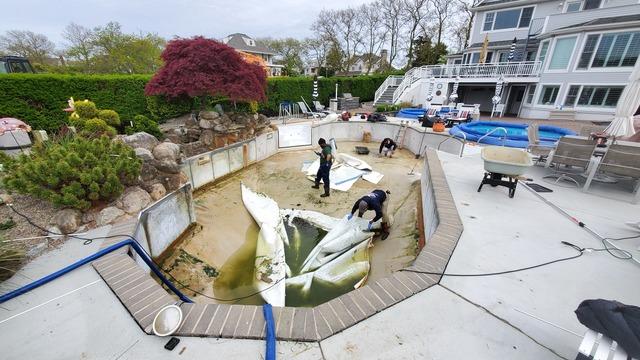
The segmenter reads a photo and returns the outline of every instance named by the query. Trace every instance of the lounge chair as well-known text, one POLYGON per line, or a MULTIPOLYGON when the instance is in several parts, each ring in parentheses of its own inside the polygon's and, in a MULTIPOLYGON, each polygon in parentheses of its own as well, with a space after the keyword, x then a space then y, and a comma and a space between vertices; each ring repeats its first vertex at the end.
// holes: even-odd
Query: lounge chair
POLYGON ((327 108, 318 101, 316 99, 314 102, 313 100, 313 104, 315 108, 315 109, 317 112, 321 112, 325 110, 327 108))
POLYGON ((543 177, 543 179, 556 178, 556 184, 562 181, 570 181, 579 187, 579 182, 570 176, 581 174, 571 171, 568 172, 564 171, 575 167, 580 168, 584 174, 589 167, 596 144, 596 141, 574 137, 564 137, 560 138, 555 148, 550 153, 547 161, 545 167, 554 167, 554 173, 543 177), (562 173, 560 166, 564 166, 562 173))
POLYGON ((613 350, 613 340, 606 336, 595 331, 588 329, 579 345, 578 354, 575 359, 576 360, 605 359, 620 360, 626 360, 629 358, 627 353, 618 344, 613 350))
POLYGON ((553 146, 540 145, 539 133, 538 124, 530 124, 527 128, 528 142, 527 151, 536 157, 536 165, 541 161, 546 161, 546 160, 550 153, 554 148, 553 146))
POLYGON ((451 126, 470 121, 469 120, 469 116, 470 112, 466 110, 460 110, 452 113, 452 115, 447 121, 447 125, 451 126))
POLYGON ((631 178, 637 181, 634 190, 634 198, 633 202, 636 203, 640 200, 640 146, 617 144, 610 145, 601 161, 591 170, 582 191, 587 191, 596 173, 603 173, 609 175, 631 178))
POLYGON ((297 102, 298 105, 302 114, 306 117, 312 117, 319 118, 324 117, 324 114, 316 112, 311 111, 306 105, 304 102, 297 102))

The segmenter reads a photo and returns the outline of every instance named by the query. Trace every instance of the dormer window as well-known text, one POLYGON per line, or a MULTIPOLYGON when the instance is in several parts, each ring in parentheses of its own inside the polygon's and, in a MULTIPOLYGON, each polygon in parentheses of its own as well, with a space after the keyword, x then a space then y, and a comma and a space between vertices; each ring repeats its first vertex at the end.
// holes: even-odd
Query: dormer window
POLYGON ((244 41, 246 45, 251 46, 255 46, 255 41, 253 39, 247 38, 243 38, 244 41))

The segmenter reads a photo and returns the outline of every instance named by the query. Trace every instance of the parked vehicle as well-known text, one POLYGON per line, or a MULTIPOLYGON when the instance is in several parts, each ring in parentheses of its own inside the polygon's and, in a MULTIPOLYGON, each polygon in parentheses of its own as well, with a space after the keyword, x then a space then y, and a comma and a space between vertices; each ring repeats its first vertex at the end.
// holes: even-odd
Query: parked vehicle
POLYGON ((28 59, 23 57, 13 56, 0 56, 0 74, 9 73, 35 73, 28 59))

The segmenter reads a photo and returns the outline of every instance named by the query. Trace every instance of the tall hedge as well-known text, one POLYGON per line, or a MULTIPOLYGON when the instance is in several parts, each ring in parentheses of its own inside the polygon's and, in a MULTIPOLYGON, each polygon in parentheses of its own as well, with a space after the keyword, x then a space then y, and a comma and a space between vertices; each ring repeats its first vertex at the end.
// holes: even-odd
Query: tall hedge
MULTIPOLYGON (((67 107, 67 101, 69 97, 79 100, 88 99, 96 103, 100 108, 116 110, 124 124, 138 115, 145 115, 157 120, 162 120, 189 112, 191 105, 190 101, 180 100, 168 102, 160 97, 145 97, 144 88, 152 75, 71 75, 49 74, 2 74, 0 78, 0 117, 15 117, 26 121, 35 129, 56 130, 67 121, 67 114, 61 110, 67 107)), ((259 105, 259 110, 268 115, 278 114, 278 103, 286 100, 296 102, 301 100, 301 95, 310 103, 313 89, 313 79, 308 77, 288 78, 268 78, 267 93, 267 102, 259 105)), ((319 78, 319 100, 325 104, 335 95, 335 84, 339 83, 339 93, 348 92, 364 101, 373 101, 375 92, 386 76, 362 76, 351 78, 319 78)))

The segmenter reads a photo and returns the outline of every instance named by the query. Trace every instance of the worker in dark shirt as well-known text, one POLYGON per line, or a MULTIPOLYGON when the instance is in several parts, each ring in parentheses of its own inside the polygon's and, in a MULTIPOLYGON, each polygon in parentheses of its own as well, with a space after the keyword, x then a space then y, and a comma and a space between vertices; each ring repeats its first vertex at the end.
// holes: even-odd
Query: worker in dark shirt
POLYGON ((386 157, 388 154, 389 158, 391 158, 397 148, 397 144, 391 139, 389 138, 385 138, 382 142, 379 149, 379 153, 380 155, 384 155, 386 157))
POLYGON ((368 230, 371 230, 372 224, 382 218, 382 240, 385 240, 389 234, 389 226, 388 205, 390 192, 377 189, 367 195, 363 196, 355 202, 350 213, 349 213, 348 218, 350 221, 357 209, 358 212, 358 217, 362 217, 366 211, 371 210, 375 211, 375 217, 369 221, 368 230))
POLYGON ((333 160, 332 154, 332 150, 331 146, 327 144, 325 139, 320 138, 318 143, 321 148, 321 152, 315 152, 320 158, 320 165, 316 175, 315 181, 315 185, 311 187, 315 189, 319 189, 320 180, 322 180, 324 187, 324 194, 319 195, 322 197, 328 197, 330 194, 330 181, 329 176, 333 160))

